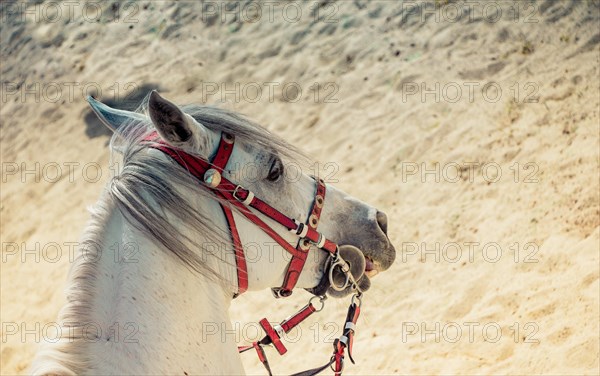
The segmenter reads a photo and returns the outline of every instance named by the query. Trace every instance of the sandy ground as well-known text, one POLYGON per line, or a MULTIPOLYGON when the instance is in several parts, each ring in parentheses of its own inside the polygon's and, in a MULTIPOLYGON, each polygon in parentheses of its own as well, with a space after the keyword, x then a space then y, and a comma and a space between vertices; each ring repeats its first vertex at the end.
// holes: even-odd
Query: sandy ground
MULTIPOLYGON (((88 216, 85 208, 95 202, 109 176, 107 134, 89 112, 84 99, 87 90, 122 107, 132 107, 153 86, 178 103, 213 102, 243 112, 309 153, 341 188, 387 212, 390 219, 390 236, 399 251, 396 264, 376 278, 366 298, 355 344, 356 365, 347 365, 348 374, 599 374, 599 365, 599 200, 599 115, 600 3, 596 1, 406 2, 357 0, 331 3, 230 3, 145 2, 116 4, 75 2, 68 8, 52 2, 2 3, 0 34, 2 97, 0 114, 2 173, 1 206, 1 374, 20 374, 26 370, 47 324, 53 322, 65 301, 63 290, 70 261, 68 243, 78 240, 88 216)), ((298 339, 284 359, 269 351, 275 373, 294 372, 326 362, 347 304, 332 301, 322 314, 301 327, 298 339)), ((286 301, 275 301, 266 291, 244 295, 233 303, 232 316, 241 328, 267 315, 271 321, 284 318, 308 298, 301 291, 286 301)), ((248 373, 265 373, 253 354, 242 356, 248 373)))

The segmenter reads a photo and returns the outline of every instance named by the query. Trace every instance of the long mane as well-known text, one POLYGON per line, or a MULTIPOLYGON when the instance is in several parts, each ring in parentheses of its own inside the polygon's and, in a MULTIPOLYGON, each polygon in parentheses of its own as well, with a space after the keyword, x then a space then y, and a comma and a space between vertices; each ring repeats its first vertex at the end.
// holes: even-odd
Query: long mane
MULTIPOLYGON (((58 319, 60 324, 94 322, 94 312, 89 303, 101 273, 98 262, 99 254, 106 245, 102 242, 111 215, 116 208, 127 221, 144 235, 181 261, 191 270, 213 279, 222 281, 222 277, 206 265, 203 253, 207 244, 199 244, 187 235, 183 226, 203 234, 212 242, 231 247, 230 233, 219 232, 214 224, 214 219, 204 215, 192 205, 192 200, 181 193, 182 188, 189 188, 199 195, 215 196, 204 189, 192 175, 168 158, 162 158, 153 153, 141 152, 148 146, 140 142, 155 129, 151 122, 131 121, 122 125, 118 134, 113 135, 110 144, 112 166, 119 166, 96 205, 90 209, 91 219, 84 231, 76 257, 69 273, 66 304, 61 311, 58 319)), ((292 146, 262 127, 231 111, 210 106, 188 105, 181 108, 209 130, 230 132, 242 140, 304 165, 308 162, 308 158, 292 146)), ((80 374, 89 369, 91 362, 87 357, 84 344, 87 340, 76 327, 68 336, 62 335, 60 343, 41 347, 29 371, 34 374, 80 374)), ((137 111, 146 114, 146 107, 142 106, 137 111)), ((212 252, 212 256, 220 257, 212 252)))

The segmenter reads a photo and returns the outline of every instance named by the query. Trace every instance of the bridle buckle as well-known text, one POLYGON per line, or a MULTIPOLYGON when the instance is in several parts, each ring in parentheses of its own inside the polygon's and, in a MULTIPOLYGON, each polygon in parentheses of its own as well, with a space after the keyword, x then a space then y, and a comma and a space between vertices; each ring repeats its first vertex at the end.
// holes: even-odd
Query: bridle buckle
POLYGON ((239 197, 237 196, 239 189, 244 189, 241 185, 237 185, 234 190, 232 194, 234 198, 238 200, 239 201, 244 201, 239 197))
POLYGON ((240 202, 246 206, 249 206, 255 196, 254 195, 250 190, 246 190, 245 188, 240 185, 237 185, 234 190, 232 194, 233 197, 240 202), (237 195, 240 189, 247 191, 247 198, 243 199, 237 195))

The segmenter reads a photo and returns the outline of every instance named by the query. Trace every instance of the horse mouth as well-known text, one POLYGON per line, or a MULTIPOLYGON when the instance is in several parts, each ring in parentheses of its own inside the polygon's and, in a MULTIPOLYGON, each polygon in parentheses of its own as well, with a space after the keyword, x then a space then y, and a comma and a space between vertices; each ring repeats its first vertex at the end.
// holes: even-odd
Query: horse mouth
POLYGON ((321 295, 326 292, 330 296, 338 298, 346 296, 352 293, 356 287, 361 291, 365 292, 371 288, 371 279, 380 273, 388 269, 395 259, 395 249, 389 242, 384 251, 374 252, 369 249, 366 251, 355 246, 347 245, 343 245, 339 247, 340 256, 347 262, 350 267, 350 272, 354 276, 357 286, 352 286, 348 285, 342 290, 332 287, 331 279, 332 277, 337 287, 341 286, 347 278, 337 267, 334 271, 328 278, 326 273, 319 284, 313 288, 307 289, 310 292, 316 295, 321 295), (380 257, 379 253, 383 254, 380 257))
POLYGON ((365 252, 362 250, 365 261, 365 266, 363 275, 357 281, 359 286, 365 291, 369 289, 371 285, 371 280, 380 273, 388 269, 395 259, 395 249, 389 240, 384 252, 381 252, 387 256, 382 257, 378 257, 379 255, 369 251, 365 252))
POLYGON ((364 273, 367 277, 372 278, 376 276, 379 272, 379 268, 377 264, 373 261, 371 257, 367 256, 365 256, 365 269, 364 273))

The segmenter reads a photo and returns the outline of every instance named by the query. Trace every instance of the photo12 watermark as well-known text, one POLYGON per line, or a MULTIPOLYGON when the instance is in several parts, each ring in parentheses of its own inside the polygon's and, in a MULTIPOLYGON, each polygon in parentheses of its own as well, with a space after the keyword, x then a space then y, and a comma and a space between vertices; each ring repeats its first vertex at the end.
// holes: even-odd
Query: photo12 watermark
POLYGON ((401 12, 407 19, 410 15, 413 22, 424 23, 431 21, 438 23, 456 23, 460 22, 471 23, 479 20, 483 20, 483 22, 492 24, 505 20, 515 23, 531 24, 541 22, 537 17, 539 13, 539 4, 530 1, 508 0, 464 0, 458 1, 438 0, 434 1, 412 0, 405 0, 401 2, 401 12))
POLYGON ((504 259, 508 259, 515 263, 537 263, 540 261, 537 257, 539 250, 539 245, 533 242, 516 242, 505 245, 493 241, 491 242, 402 242, 400 249, 401 261, 405 263, 411 260, 417 260, 422 263, 447 263, 451 264, 460 263, 474 263, 478 262, 497 263, 504 259))
POLYGON ((289 103, 296 103, 303 99, 308 100, 314 103, 339 103, 338 93, 340 89, 337 83, 333 82, 315 82, 308 85, 304 85, 297 82, 277 82, 273 81, 265 82, 210 82, 204 81, 199 86, 201 99, 203 103, 214 101, 222 103, 242 103, 240 102, 253 103, 261 102, 268 103, 272 103, 277 100, 289 103))
MULTIPOLYGON (((259 341, 265 336, 265 332, 260 323, 256 322, 243 323, 239 322, 225 323, 227 322, 202 322, 202 343, 213 341, 224 343, 229 341, 239 343, 251 343, 259 341)), ((298 325, 294 326, 287 332, 283 330, 278 331, 281 340, 287 343, 297 343, 302 340, 309 341, 313 343, 321 343, 332 344, 342 331, 342 325, 335 322, 314 322, 309 325, 298 325)), ((272 327, 277 328, 280 322, 269 322, 272 327)))
POLYGON ((108 257, 113 262, 118 264, 139 262, 140 248, 139 244, 132 241, 124 243, 118 242, 101 246, 94 242, 62 242, 58 241, 38 242, 18 242, 6 241, 1 243, 1 262, 6 263, 16 261, 22 263, 45 263, 54 264, 63 261, 74 262, 79 258, 86 262, 92 263, 98 261, 103 257, 108 257))
POLYGON ((540 96, 539 92, 540 88, 540 84, 536 82, 521 82, 501 83, 493 81, 485 82, 470 81, 454 82, 441 82, 409 81, 407 82, 402 82, 400 86, 402 103, 446 103, 453 104, 461 102, 464 103, 499 103, 503 98, 507 98, 516 103, 522 103, 526 104, 539 103, 540 96))
POLYGON ((75 22, 96 23, 117 23, 134 24, 139 22, 140 8, 140 3, 134 2, 117 2, 111 3, 100 1, 74 1, 70 0, 62 1, 46 1, 42 2, 24 1, 13 1, 9 0, 0 2, 2 18, 3 23, 13 20, 17 20, 21 22, 42 23, 71 23, 75 22))
POLYGON ((63 180, 69 183, 74 183, 79 181, 83 181, 87 183, 98 183, 108 171, 113 174, 120 170, 118 164, 112 164, 103 168, 102 164, 95 162, 79 162, 66 161, 62 162, 48 162, 44 163, 36 162, 2 162, 1 171, 1 183, 18 182, 25 184, 30 183, 56 183, 63 180))
POLYGON ((2 343, 16 340, 22 343, 40 343, 44 342, 49 343, 72 343, 77 342, 94 343, 103 342, 124 343, 130 343, 135 344, 139 343, 138 332, 139 334, 139 325, 134 322, 114 322, 107 326, 106 324, 92 321, 80 322, 63 322, 59 323, 55 322, 13 322, 7 321, 1 323, 2 343))
POLYGON ((134 82, 115 82, 108 85, 90 81, 83 82, 73 81, 51 82, 40 81, 24 82, 13 82, 9 81, 0 83, 0 99, 1 103, 17 102, 18 103, 72 103, 84 101, 88 96, 101 97, 105 96, 121 102, 126 101, 128 97, 135 96, 140 86, 134 82))
POLYGON ((422 322, 403 321, 400 330, 400 340, 404 343, 416 342, 425 343, 439 343, 443 342, 453 344, 461 342, 470 343, 499 343, 505 336, 515 343, 534 344, 539 344, 540 340, 536 336, 539 331, 539 325, 535 322, 529 322, 523 323, 515 322, 510 325, 503 325, 497 322, 490 321, 486 322, 422 322), (505 333, 509 333, 507 337, 505 333))
POLYGON ((254 0, 245 2, 217 1, 204 1, 200 16, 203 22, 211 24, 217 22, 225 25, 236 21, 246 23, 272 23, 282 21, 286 23, 297 23, 301 21, 306 20, 316 23, 338 23, 339 19, 338 15, 340 6, 336 2, 324 1, 271 1, 273 0, 261 1, 254 0))
POLYGON ((531 161, 523 162, 515 161, 508 165, 499 163, 494 161, 451 161, 442 163, 434 162, 401 161, 394 167, 394 172, 396 176, 400 175, 402 183, 406 183, 410 181, 417 181, 421 183, 474 183, 480 181, 487 183, 497 183, 504 181, 520 184, 531 184, 540 183, 539 174, 540 166, 536 163, 531 161))

